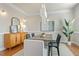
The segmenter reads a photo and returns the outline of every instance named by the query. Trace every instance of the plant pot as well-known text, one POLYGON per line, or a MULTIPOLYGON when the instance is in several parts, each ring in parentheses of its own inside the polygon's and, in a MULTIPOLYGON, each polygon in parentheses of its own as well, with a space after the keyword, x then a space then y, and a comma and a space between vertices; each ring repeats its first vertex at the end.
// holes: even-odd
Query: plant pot
POLYGON ((70 41, 66 44, 71 45, 71 42, 70 41))

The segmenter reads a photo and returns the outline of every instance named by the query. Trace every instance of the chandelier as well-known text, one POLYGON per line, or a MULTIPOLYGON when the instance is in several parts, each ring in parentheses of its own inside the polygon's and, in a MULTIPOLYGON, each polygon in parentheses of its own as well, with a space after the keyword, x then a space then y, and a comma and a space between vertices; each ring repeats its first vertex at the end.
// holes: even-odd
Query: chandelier
POLYGON ((47 22, 48 24, 47 19, 47 13, 45 4, 42 4, 41 7, 40 12, 40 16, 42 20, 41 21, 41 30, 43 31, 47 31, 48 30, 48 26, 47 22))
POLYGON ((47 18, 47 14, 45 4, 43 4, 41 5, 40 14, 41 18, 45 18, 46 19, 47 18))

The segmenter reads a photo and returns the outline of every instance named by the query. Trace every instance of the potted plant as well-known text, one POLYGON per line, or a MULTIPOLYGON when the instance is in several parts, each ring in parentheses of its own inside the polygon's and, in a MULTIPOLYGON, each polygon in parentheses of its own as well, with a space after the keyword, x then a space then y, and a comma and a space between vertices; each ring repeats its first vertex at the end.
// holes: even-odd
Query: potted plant
POLYGON ((63 27, 64 31, 63 32, 66 37, 67 37, 68 41, 68 45, 71 45, 71 36, 74 32, 72 28, 72 27, 74 20, 74 19, 71 21, 67 21, 65 18, 65 25, 63 27))

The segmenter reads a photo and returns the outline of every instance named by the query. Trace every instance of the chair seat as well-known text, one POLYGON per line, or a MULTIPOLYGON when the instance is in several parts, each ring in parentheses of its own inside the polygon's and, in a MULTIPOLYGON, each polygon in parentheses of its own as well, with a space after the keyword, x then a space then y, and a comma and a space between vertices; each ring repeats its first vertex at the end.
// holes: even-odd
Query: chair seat
POLYGON ((48 46, 53 47, 57 47, 57 43, 56 42, 52 42, 48 44, 48 46))
POLYGON ((53 44, 55 42, 56 44, 56 40, 52 40, 53 44))

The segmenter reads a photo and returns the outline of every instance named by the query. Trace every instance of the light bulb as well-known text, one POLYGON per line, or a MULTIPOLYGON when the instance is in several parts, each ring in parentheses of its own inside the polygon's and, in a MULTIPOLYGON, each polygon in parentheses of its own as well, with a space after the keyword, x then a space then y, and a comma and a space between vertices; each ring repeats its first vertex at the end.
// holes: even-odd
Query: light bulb
POLYGON ((4 16, 8 13, 4 10, 1 10, 0 13, 3 17, 4 16))

